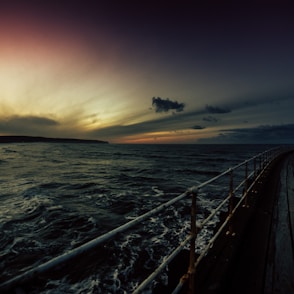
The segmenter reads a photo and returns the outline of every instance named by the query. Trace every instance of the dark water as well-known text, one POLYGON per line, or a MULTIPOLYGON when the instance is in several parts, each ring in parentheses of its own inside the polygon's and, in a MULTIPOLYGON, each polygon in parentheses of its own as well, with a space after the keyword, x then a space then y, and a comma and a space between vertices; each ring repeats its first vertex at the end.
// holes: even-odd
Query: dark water
MULTIPOLYGON (((123 145, 69 144, 35 144, 0 144, 0 273, 0 282, 6 281, 14 276, 84 243, 114 228, 184 192, 188 188, 204 181, 270 147, 259 145, 123 145)), ((187 199, 146 221, 141 225, 117 237, 76 260, 71 264, 47 274, 45 278, 30 284, 29 293, 129 293, 156 266, 169 251, 183 240, 189 231, 189 209, 190 201, 187 199)), ((209 210, 215 200, 211 192, 200 195, 200 214, 209 210)), ((158 282, 166 283, 166 272, 159 277, 158 282)))

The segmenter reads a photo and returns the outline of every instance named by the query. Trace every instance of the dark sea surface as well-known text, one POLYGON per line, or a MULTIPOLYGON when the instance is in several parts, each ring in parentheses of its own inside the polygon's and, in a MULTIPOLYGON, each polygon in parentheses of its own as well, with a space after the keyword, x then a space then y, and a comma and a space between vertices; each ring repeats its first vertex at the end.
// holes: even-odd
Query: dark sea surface
MULTIPOLYGON (((186 191, 189 187, 198 185, 237 164, 272 147, 264 145, 139 145, 34 143, 28 144, 0 144, 0 283, 5 281, 27 270, 80 245, 136 217, 186 191)), ((129 293, 161 262, 163 257, 181 242, 189 232, 190 222, 190 199, 183 200, 132 229, 96 248, 87 254, 74 260, 69 264, 51 271, 36 281, 30 282, 30 287, 25 286, 25 290, 31 293, 129 293)), ((198 206, 199 218, 203 217, 226 192, 228 183, 224 180, 218 184, 210 186, 210 190, 199 195, 198 206)), ((156 283, 166 283, 167 275, 164 271, 156 283)), ((208 230, 198 241, 198 249, 209 234, 208 230)), ((218 219, 214 219, 211 224, 212 229, 218 219)))

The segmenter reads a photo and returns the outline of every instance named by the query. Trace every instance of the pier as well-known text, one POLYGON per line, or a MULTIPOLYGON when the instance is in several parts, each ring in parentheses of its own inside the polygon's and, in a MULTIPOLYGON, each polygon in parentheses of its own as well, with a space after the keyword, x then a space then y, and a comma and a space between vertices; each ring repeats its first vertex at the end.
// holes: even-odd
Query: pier
POLYGON ((0 285, 0 293, 10 293, 17 289, 22 289, 22 285, 28 285, 30 281, 71 260, 94 249, 99 245, 132 228, 139 225, 145 220, 184 199, 191 199, 191 231, 182 242, 162 259, 160 264, 135 288, 133 293, 141 293, 150 286, 160 273, 168 267, 169 280, 167 285, 158 286, 153 289, 153 293, 294 293, 294 287, 294 176, 294 150, 287 147, 279 147, 261 153, 225 171, 217 176, 189 189, 185 192, 101 236, 16 276, 0 285), (225 196, 215 195, 219 200, 216 205, 205 218, 198 219, 198 198, 201 193, 205 193, 218 181, 223 182, 225 196), (208 241, 202 247, 197 249, 199 237, 212 220, 217 217, 219 221, 208 241))
MULTIPOLYGON (((232 220, 232 228, 227 227, 217 238, 207 254, 199 264, 194 274, 195 280, 194 290, 190 290, 187 286, 179 292, 184 293, 288 293, 294 293, 294 240, 293 236, 294 228, 294 151, 278 155, 265 170, 260 178, 252 187, 248 194, 247 203, 238 207, 232 220)), ((179 269, 182 263, 179 256, 171 267, 179 269)), ((182 256, 188 256, 188 252, 182 252, 182 256)), ((170 274, 174 278, 177 270, 170 274)))

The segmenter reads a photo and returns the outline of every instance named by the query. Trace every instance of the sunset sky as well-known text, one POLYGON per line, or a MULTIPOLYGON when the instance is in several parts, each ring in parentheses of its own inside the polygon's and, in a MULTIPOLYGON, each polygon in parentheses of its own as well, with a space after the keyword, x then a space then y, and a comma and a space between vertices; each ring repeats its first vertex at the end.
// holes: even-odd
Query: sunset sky
POLYGON ((0 8, 0 135, 20 135, 79 138, 105 140, 111 143, 294 143, 294 11, 282 1, 270 5, 238 6, 218 4, 202 6, 179 0, 172 5, 167 1, 153 5, 151 1, 136 1, 136 5, 123 1, 85 1, 17 1, 1 1, 0 8))

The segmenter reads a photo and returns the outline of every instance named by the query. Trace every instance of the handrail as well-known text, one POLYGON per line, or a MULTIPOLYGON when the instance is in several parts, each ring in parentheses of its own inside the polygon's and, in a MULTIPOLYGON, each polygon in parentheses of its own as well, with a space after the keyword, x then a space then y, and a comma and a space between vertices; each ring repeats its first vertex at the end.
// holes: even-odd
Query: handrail
MULTIPOLYGON (((244 191, 243 195, 238 202, 234 207, 231 213, 227 217, 218 230, 208 242, 198 257, 194 265, 195 270, 199 264, 200 264, 201 260, 205 257, 215 241, 227 226, 235 213, 254 186, 259 180, 263 174, 263 172, 267 169, 271 162, 273 160, 284 151, 278 151, 274 154, 273 154, 270 161, 266 156, 262 164, 260 163, 260 169, 263 164, 263 168, 257 175, 256 174, 256 165, 254 165, 254 169, 248 176, 248 172, 246 169, 246 179, 239 184, 236 188, 231 191, 234 194, 250 177, 251 179, 253 175, 256 175, 254 180, 250 186, 244 191)), ((231 197, 230 196, 226 197, 216 209, 212 210, 211 214, 204 220, 203 219, 202 223, 197 225, 199 232, 212 217, 214 215, 229 201, 231 197)), ((229 169, 225 172, 221 174, 224 175, 247 163, 252 160, 254 160, 268 154, 270 150, 262 153, 232 168, 229 169)), ((185 279, 181 278, 178 284, 172 294, 175 294, 180 292, 186 281, 185 279)), ((192 194, 199 190, 199 186, 203 187, 208 183, 214 182, 212 178, 211 180, 207 181, 204 185, 202 184, 197 187, 192 187, 192 194)), ((188 289, 193 293, 194 293, 194 289, 188 289)), ((193 279, 195 277, 189 277, 193 279)))
MULTIPOLYGON (((193 186, 185 192, 142 215, 78 247, 64 253, 9 280, 1 284, 0 285, 0 290, 5 291, 18 284, 23 283, 33 278, 39 273, 43 273, 54 267, 71 259, 87 251, 96 247, 104 242, 113 238, 118 234, 127 230, 140 223, 155 214, 183 199, 190 195, 197 194, 200 189, 229 174, 233 178, 233 172, 246 164, 246 172, 245 179, 234 189, 230 190, 230 195, 223 200, 215 209, 213 209, 209 216, 199 224, 190 224, 192 225, 196 225, 198 233, 208 222, 218 212, 223 208, 225 204, 229 202, 233 194, 249 181, 247 180, 256 177, 252 184, 246 189, 238 203, 224 222, 217 233, 209 240, 207 245, 195 262, 193 267, 196 268, 200 261, 209 249, 210 247, 230 220, 232 215, 240 205, 242 201, 246 198, 248 193, 252 188, 254 184, 260 177, 262 173, 274 158, 284 151, 279 148, 273 148, 263 152, 241 163, 202 183, 197 186, 193 186), (254 164, 253 171, 248 174, 248 165, 251 161, 254 164), (257 168, 256 160, 259 159, 259 171, 257 168)), ((139 293, 151 283, 155 278, 189 242, 193 241, 196 236, 191 233, 170 255, 163 258, 163 261, 153 273, 148 277, 135 289, 133 293, 139 293)), ((182 278, 175 291, 179 290, 186 280, 182 278)))
POLYGON ((137 294, 142 292, 141 291, 145 289, 160 273, 180 252, 191 240, 192 239, 192 235, 189 235, 171 254, 164 259, 164 260, 153 273, 144 280, 133 292, 133 294, 137 294))

